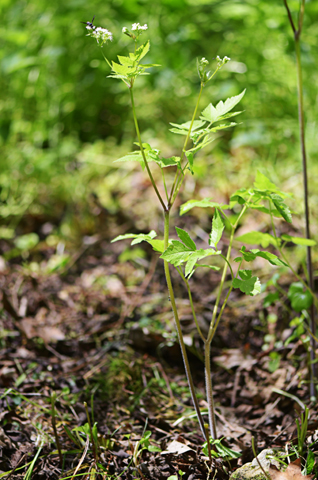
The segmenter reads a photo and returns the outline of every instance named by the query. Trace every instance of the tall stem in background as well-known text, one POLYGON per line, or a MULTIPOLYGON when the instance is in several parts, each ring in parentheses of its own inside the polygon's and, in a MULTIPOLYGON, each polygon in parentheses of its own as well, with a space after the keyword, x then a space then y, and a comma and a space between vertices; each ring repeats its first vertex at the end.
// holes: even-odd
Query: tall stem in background
MULTIPOLYGON (((308 196, 309 198, 308 187, 307 162, 305 139, 305 123, 304 118, 303 95, 302 69, 301 62, 300 39, 302 30, 305 7, 305 0, 301 0, 298 18, 298 27, 296 30, 290 10, 288 6, 287 0, 284 0, 284 4, 286 8, 290 24, 294 35, 296 59, 298 96, 298 113, 301 149, 304 193, 305 216, 306 228, 306 238, 310 240, 310 218, 308 196)), ((316 343, 314 337, 311 335, 311 363, 310 374, 311 378, 310 385, 310 394, 312 397, 316 397, 314 381, 316 376, 315 355, 316 343)), ((311 290, 314 291, 313 266, 312 267, 311 247, 307 245, 307 265, 309 285, 311 290)), ((315 336, 315 308, 313 302, 310 313, 310 325, 311 333, 315 336)))

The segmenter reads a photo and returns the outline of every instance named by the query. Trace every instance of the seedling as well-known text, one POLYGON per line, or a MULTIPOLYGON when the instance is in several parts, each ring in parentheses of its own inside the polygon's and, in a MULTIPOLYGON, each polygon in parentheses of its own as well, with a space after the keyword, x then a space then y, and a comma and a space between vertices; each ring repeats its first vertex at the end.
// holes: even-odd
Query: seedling
MULTIPOLYGON (((220 204, 209 198, 201 200, 191 200, 181 206, 179 214, 183 215, 195 207, 209 208, 214 211, 212 224, 208 244, 203 248, 197 245, 188 232, 176 226, 175 228, 178 239, 170 239, 170 214, 186 175, 195 175, 195 155, 214 140, 216 132, 234 126, 236 122, 227 122, 228 119, 242 113, 232 111, 245 95, 245 90, 238 95, 219 102, 216 106, 211 103, 202 110, 200 106, 202 91, 218 72, 230 59, 226 56, 222 59, 217 56, 214 68, 210 69, 208 61, 204 58, 197 61, 197 68, 200 84, 199 94, 190 120, 181 124, 171 124, 171 132, 185 138, 180 155, 167 158, 162 157, 159 150, 142 141, 134 99, 134 85, 139 76, 149 74, 148 70, 158 66, 154 64, 141 64, 142 59, 148 54, 150 47, 149 41, 139 45, 139 38, 149 27, 135 23, 130 30, 125 27, 122 32, 131 39, 134 45, 133 51, 127 56, 118 55, 118 62, 110 61, 103 55, 111 70, 109 77, 122 81, 129 90, 138 149, 120 158, 117 162, 138 162, 148 175, 164 216, 164 230, 163 239, 158 239, 155 230, 145 234, 127 234, 116 237, 113 242, 130 239, 132 245, 148 242, 164 262, 164 268, 169 295, 191 395, 203 437, 208 443, 210 435, 215 442, 217 436, 214 409, 210 359, 211 344, 228 299, 233 288, 237 288, 247 295, 253 296, 259 293, 261 289, 260 281, 245 265, 256 258, 261 257, 272 265, 288 267, 289 263, 268 251, 256 249, 248 250, 242 243, 251 243, 249 239, 235 238, 235 234, 243 216, 249 211, 259 210, 270 215, 273 227, 273 235, 269 235, 270 243, 276 247, 280 247, 281 241, 276 234, 273 217, 280 217, 289 223, 292 221, 291 213, 285 201, 288 196, 259 171, 253 186, 240 189, 232 195, 228 205, 220 204), (173 265, 186 287, 195 323, 204 345, 206 395, 208 404, 210 434, 207 434, 195 391, 175 298, 169 265, 173 265), (196 318, 195 307, 191 293, 191 283, 198 268, 221 270, 219 286, 207 335, 202 331, 196 318), (223 236, 226 223, 230 233, 227 250, 223 253, 219 246, 223 236), (152 169, 159 169, 163 180, 162 188, 157 185, 152 169), (232 258, 232 250, 235 240, 241 243, 239 247, 239 254, 232 258), (231 279, 229 289, 224 293, 225 281, 229 272, 231 279), (235 209, 232 218, 226 211, 235 209)), ((101 48, 113 35, 106 29, 89 28, 88 35, 95 38, 101 48), (96 36, 97 30, 104 33, 104 37, 96 36)), ((256 239, 255 232, 250 232, 254 244, 263 244, 264 238, 256 239)))

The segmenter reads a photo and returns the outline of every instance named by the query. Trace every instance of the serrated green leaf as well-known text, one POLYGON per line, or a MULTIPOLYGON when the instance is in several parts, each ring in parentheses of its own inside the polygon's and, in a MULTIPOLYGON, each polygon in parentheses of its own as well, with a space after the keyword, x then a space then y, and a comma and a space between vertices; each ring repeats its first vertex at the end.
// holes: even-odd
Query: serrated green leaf
POLYGON ((122 65, 117 63, 113 61, 112 64, 112 69, 116 74, 120 74, 121 75, 126 76, 132 72, 132 68, 126 65, 122 65))
POLYGON ((291 306, 296 312, 300 312, 303 310, 309 309, 312 304, 313 300, 311 293, 307 290, 304 290, 303 285, 299 282, 291 284, 288 293, 288 297, 291 302, 291 306))
POLYGON ((181 241, 191 250, 197 250, 195 242, 191 239, 190 235, 184 230, 180 228, 176 227, 177 234, 181 241))
POLYGON ((259 171, 257 171, 256 178, 254 183, 254 187, 259 190, 261 191, 278 192, 279 190, 274 183, 273 183, 263 174, 259 171))
POLYGON ((173 240, 171 244, 164 252, 160 257, 170 263, 176 267, 179 266, 186 261, 187 261, 190 255, 193 251, 180 242, 175 240, 173 240))
POLYGON ((276 208, 271 210, 271 213, 269 209, 262 205, 256 205, 251 204, 250 203, 249 208, 255 209, 264 213, 268 214, 272 213, 273 216, 277 217, 281 217, 280 213, 276 210, 276 208))
POLYGON ((124 56, 119 56, 118 54, 117 58, 121 65, 126 66, 133 66, 134 62, 130 57, 124 56))
POLYGON ((174 157, 166 158, 160 158, 157 162, 162 168, 173 166, 180 166, 180 157, 172 156, 174 157))
POLYGON ((266 248, 271 244, 275 246, 276 246, 276 242, 275 238, 271 235, 269 234, 256 231, 252 231, 252 232, 247 233, 235 238, 237 241, 253 245, 260 245, 264 248, 266 248))
MULTIPOLYGON (((216 255, 221 253, 220 251, 216 251, 209 249, 199 249, 190 255, 187 261, 185 269, 185 276, 192 275, 195 264, 197 267, 202 265, 195 263, 199 260, 207 257, 212 255, 216 255)), ((213 268, 216 269, 217 267, 213 268)))
POLYGON ((215 211, 212 223, 212 228, 209 239, 209 245, 217 249, 217 245, 220 240, 221 239, 224 228, 224 224, 221 216, 217 208, 215 208, 215 211))
POLYGON ((163 253, 165 249, 164 246, 164 241, 162 240, 145 240, 153 247, 154 251, 161 253, 163 253))
POLYGON ((147 54, 150 48, 150 44, 149 40, 144 44, 142 45, 136 50, 135 54, 136 60, 137 58, 139 62, 146 54, 147 54))
MULTIPOLYGON (((191 121, 189 121, 182 124, 181 124, 170 123, 171 126, 178 128, 176 129, 187 131, 187 134, 189 130, 191 125, 191 121)), ((206 122, 204 121, 199 120, 195 120, 193 123, 191 131, 194 131, 202 127, 206 122)))
POLYGON ((297 245, 310 246, 314 246, 317 244, 315 240, 302 237, 297 237, 291 236, 287 234, 283 234, 281 237, 282 240, 286 241, 291 242, 297 245))
POLYGON ((143 160, 142 155, 140 151, 135 151, 137 152, 132 152, 114 161, 114 163, 122 162, 137 161, 140 163, 144 163, 143 160))
POLYGON ((184 130, 175 128, 173 128, 169 129, 170 132, 186 136, 188 135, 188 130, 184 130))
POLYGON ((253 261, 256 257, 260 257, 265 259, 270 263, 273 265, 280 266, 288 266, 284 261, 280 259, 275 255, 269 252, 263 251, 261 251, 257 249, 253 249, 249 251, 243 250, 244 246, 240 252, 242 253, 244 260, 248 262, 253 261))
POLYGON ((215 140, 215 138, 211 138, 207 136, 206 136, 202 142, 196 145, 192 148, 187 151, 187 152, 191 152, 194 154, 198 152, 200 150, 204 148, 215 140))
POLYGON ((212 202, 210 198, 205 198, 201 200, 190 200, 182 205, 181 204, 180 211, 180 215, 182 215, 186 213, 190 210, 195 207, 207 208, 208 207, 212 208, 216 207, 222 209, 228 209, 229 205, 224 204, 220 204, 216 202, 212 202))
POLYGON ((251 279, 252 277, 252 271, 250 270, 240 270, 239 273, 240 278, 245 281, 251 279))
POLYGON ((203 111, 200 118, 210 123, 214 123, 222 118, 226 114, 236 106, 245 94, 245 89, 241 94, 227 99, 225 102, 221 101, 214 107, 211 102, 203 111))
POLYGON ((243 280, 236 278, 232 281, 233 288, 239 288, 242 292, 251 296, 255 296, 255 295, 260 293, 261 291, 261 286, 260 282, 258 278, 254 276, 246 280, 243 280))
POLYGON ((232 127, 237 125, 237 123, 236 122, 232 122, 227 124, 222 124, 217 126, 210 129, 208 130, 212 133, 215 132, 219 130, 221 130, 232 127))

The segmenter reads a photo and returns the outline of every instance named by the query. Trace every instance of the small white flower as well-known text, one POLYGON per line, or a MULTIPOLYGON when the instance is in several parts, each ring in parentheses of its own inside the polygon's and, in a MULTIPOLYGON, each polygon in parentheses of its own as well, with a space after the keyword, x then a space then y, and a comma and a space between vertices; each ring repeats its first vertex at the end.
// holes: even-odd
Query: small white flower
POLYGON ((127 33, 128 32, 128 28, 127 27, 123 27, 122 29, 122 33, 127 33))
POLYGON ((146 24, 142 26, 138 23, 134 23, 132 26, 132 31, 138 31, 136 32, 141 33, 143 31, 147 30, 148 28, 147 24, 146 24))
POLYGON ((102 46, 105 42, 109 40, 112 41, 113 37, 112 33, 108 30, 104 28, 100 27, 97 27, 93 29, 90 27, 86 27, 89 31, 88 36, 91 36, 95 38, 97 42, 98 43, 102 46))

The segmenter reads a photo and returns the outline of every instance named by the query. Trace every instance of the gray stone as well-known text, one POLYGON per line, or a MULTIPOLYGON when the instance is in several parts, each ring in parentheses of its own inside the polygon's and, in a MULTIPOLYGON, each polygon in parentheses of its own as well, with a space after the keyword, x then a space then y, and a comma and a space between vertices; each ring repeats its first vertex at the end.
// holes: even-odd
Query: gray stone
MULTIPOLYGON (((246 464, 239 468, 231 474, 230 480, 269 480, 264 474, 257 461, 255 457, 252 462, 246 464)), ((282 452, 276 451, 272 449, 264 449, 257 457, 259 461, 266 473, 268 472, 271 465, 275 465, 279 470, 281 467, 281 463, 277 459, 282 452)))

